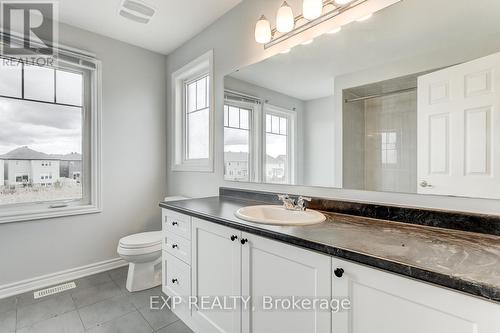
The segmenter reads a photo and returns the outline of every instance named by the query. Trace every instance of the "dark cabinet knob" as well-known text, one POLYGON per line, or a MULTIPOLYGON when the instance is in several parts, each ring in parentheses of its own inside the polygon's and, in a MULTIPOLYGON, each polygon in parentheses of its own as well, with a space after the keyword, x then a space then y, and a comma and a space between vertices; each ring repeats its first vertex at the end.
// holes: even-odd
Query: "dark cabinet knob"
POLYGON ((239 238, 235 235, 233 235, 229 238, 233 241, 234 241, 239 238))
POLYGON ((173 284, 178 283, 178 279, 173 279, 171 280, 173 284))
POLYGON ((340 268, 338 268, 334 270, 334 273, 336 277, 340 278, 342 277, 344 273, 344 269, 340 268))
POLYGON ((173 249, 178 248, 178 245, 177 244, 173 244, 172 247, 173 249))
POLYGON ((172 226, 178 226, 178 222, 174 222, 176 221, 172 222, 172 226))
POLYGON ((248 239, 241 239, 241 244, 243 245, 248 242, 248 239))

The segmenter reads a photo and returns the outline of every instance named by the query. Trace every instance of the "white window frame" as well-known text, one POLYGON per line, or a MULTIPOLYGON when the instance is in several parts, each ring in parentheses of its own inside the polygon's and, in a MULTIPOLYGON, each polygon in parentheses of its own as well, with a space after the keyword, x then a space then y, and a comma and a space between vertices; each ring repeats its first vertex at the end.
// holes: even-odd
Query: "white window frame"
MULTIPOLYGON (((258 154, 258 148, 259 144, 258 137, 260 130, 259 120, 260 118, 260 104, 253 103, 241 101, 225 100, 224 105, 232 106, 238 108, 249 110, 249 152, 248 165, 249 171, 248 175, 249 181, 242 181, 226 179, 225 174, 223 174, 223 178, 228 181, 243 182, 253 182, 257 179, 259 179, 260 170, 258 154)), ((227 126, 223 125, 223 129, 227 126)), ((223 150, 226 148, 223 146, 223 150)), ((225 144, 223 141, 224 146, 225 144)))
POLYGON ((173 131, 174 135, 172 151, 173 150, 172 171, 209 172, 214 172, 214 95, 213 50, 210 50, 173 73, 172 78, 171 90, 173 114, 173 131), (209 77, 209 89, 208 93, 209 101, 209 153, 208 158, 198 159, 187 159, 187 136, 185 119, 186 107, 185 83, 207 74, 209 77))
MULTIPOLYGON (((287 183, 275 183, 281 185, 292 185, 296 184, 297 176, 297 164, 298 146, 296 141, 298 136, 297 121, 297 112, 266 103, 263 108, 262 123, 262 139, 262 154, 261 158, 262 162, 261 182, 266 183, 266 150, 267 146, 266 139, 266 115, 268 114, 288 118, 287 127, 287 148, 288 162, 289 178, 287 183)), ((274 184, 273 182, 268 184, 274 184)))
MULTIPOLYGON (((24 203, 10 205, 0 208, 0 224, 5 223, 43 219, 77 215, 98 213, 102 212, 101 161, 101 96, 102 66, 101 61, 97 60, 94 54, 66 46, 54 45, 57 49, 58 57, 53 62, 90 69, 90 76, 88 81, 90 85, 88 92, 91 96, 86 96, 87 104, 90 108, 89 112, 84 112, 83 120, 85 125, 84 131, 88 137, 88 144, 84 144, 83 156, 87 155, 82 163, 88 167, 88 193, 84 193, 84 197, 89 202, 85 203, 78 201, 59 201, 24 203)), ((24 42, 19 39, 19 43, 24 42)))

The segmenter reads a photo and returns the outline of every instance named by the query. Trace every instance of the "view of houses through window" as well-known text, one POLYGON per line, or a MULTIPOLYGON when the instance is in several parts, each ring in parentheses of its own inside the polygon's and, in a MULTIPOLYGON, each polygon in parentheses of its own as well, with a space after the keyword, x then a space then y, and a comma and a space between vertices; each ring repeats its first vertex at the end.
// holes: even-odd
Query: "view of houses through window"
POLYGON ((250 173, 250 128, 251 110, 234 106, 226 105, 224 107, 224 148, 225 168, 224 172, 226 180, 249 181, 250 173))
MULTIPOLYGON (((251 125, 253 117, 251 108, 240 107, 235 104, 227 103, 224 107, 224 157, 225 161, 224 170, 225 179, 237 181, 256 181, 252 177, 251 169, 254 164, 251 146, 258 144, 251 139, 257 137, 251 133, 255 130, 251 125)), ((290 119, 284 112, 276 113, 265 110, 264 115, 265 122, 262 126, 262 137, 265 154, 261 167, 262 180, 268 183, 287 183, 291 181, 290 158, 290 139, 289 134, 290 119)), ((260 148, 256 151, 262 151, 260 148)))
POLYGON ((288 119, 285 117, 267 113, 266 115, 265 146, 266 155, 265 172, 265 181, 268 183, 289 183, 288 150, 288 119))
POLYGON ((0 58, 0 205, 36 202, 45 202, 65 200, 77 200, 83 198, 82 181, 83 170, 82 157, 83 74, 57 68, 41 67, 10 61, 0 58))

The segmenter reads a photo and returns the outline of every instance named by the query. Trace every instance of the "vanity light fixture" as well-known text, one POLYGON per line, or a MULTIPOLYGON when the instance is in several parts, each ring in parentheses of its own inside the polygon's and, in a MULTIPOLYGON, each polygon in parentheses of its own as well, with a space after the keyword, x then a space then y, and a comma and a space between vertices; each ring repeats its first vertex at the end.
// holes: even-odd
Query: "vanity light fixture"
POLYGON ((339 5, 345 5, 353 1, 354 0, 335 0, 335 3, 339 5))
POLYGON ((272 37, 271 31, 271 27, 270 23, 264 15, 262 15, 258 21, 257 21, 255 29, 255 39, 257 43, 264 44, 270 42, 272 37))
POLYGON ((292 31, 295 25, 295 20, 292 9, 285 0, 277 12, 276 25, 276 27, 278 32, 286 33, 292 31))
MULTIPOLYGON (((264 15, 260 17, 255 26, 255 39, 257 43, 263 44, 266 49, 308 30, 335 18, 339 18, 339 24, 344 25, 348 24, 354 21, 363 21, 369 19, 375 12, 399 2, 403 0, 303 0, 303 13, 294 17, 293 10, 285 0, 278 10, 276 20, 276 27, 273 29, 264 15)), ((337 33, 341 30, 341 26, 338 27, 326 33, 332 34, 337 33)), ((315 32, 310 37, 314 38, 324 32, 315 32)), ((304 44, 308 44, 308 40, 304 44)))
POLYGON ((323 0, 304 0, 303 3, 303 15, 305 19, 309 20, 313 20, 321 16, 323 8, 323 0))

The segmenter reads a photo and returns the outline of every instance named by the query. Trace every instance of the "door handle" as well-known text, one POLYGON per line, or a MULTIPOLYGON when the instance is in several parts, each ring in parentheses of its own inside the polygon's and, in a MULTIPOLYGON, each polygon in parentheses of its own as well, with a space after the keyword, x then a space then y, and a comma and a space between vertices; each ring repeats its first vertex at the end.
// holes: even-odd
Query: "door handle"
POLYGON ((419 187, 426 188, 433 188, 434 186, 428 183, 428 182, 424 180, 422 181, 421 181, 419 185, 421 186, 419 187))

